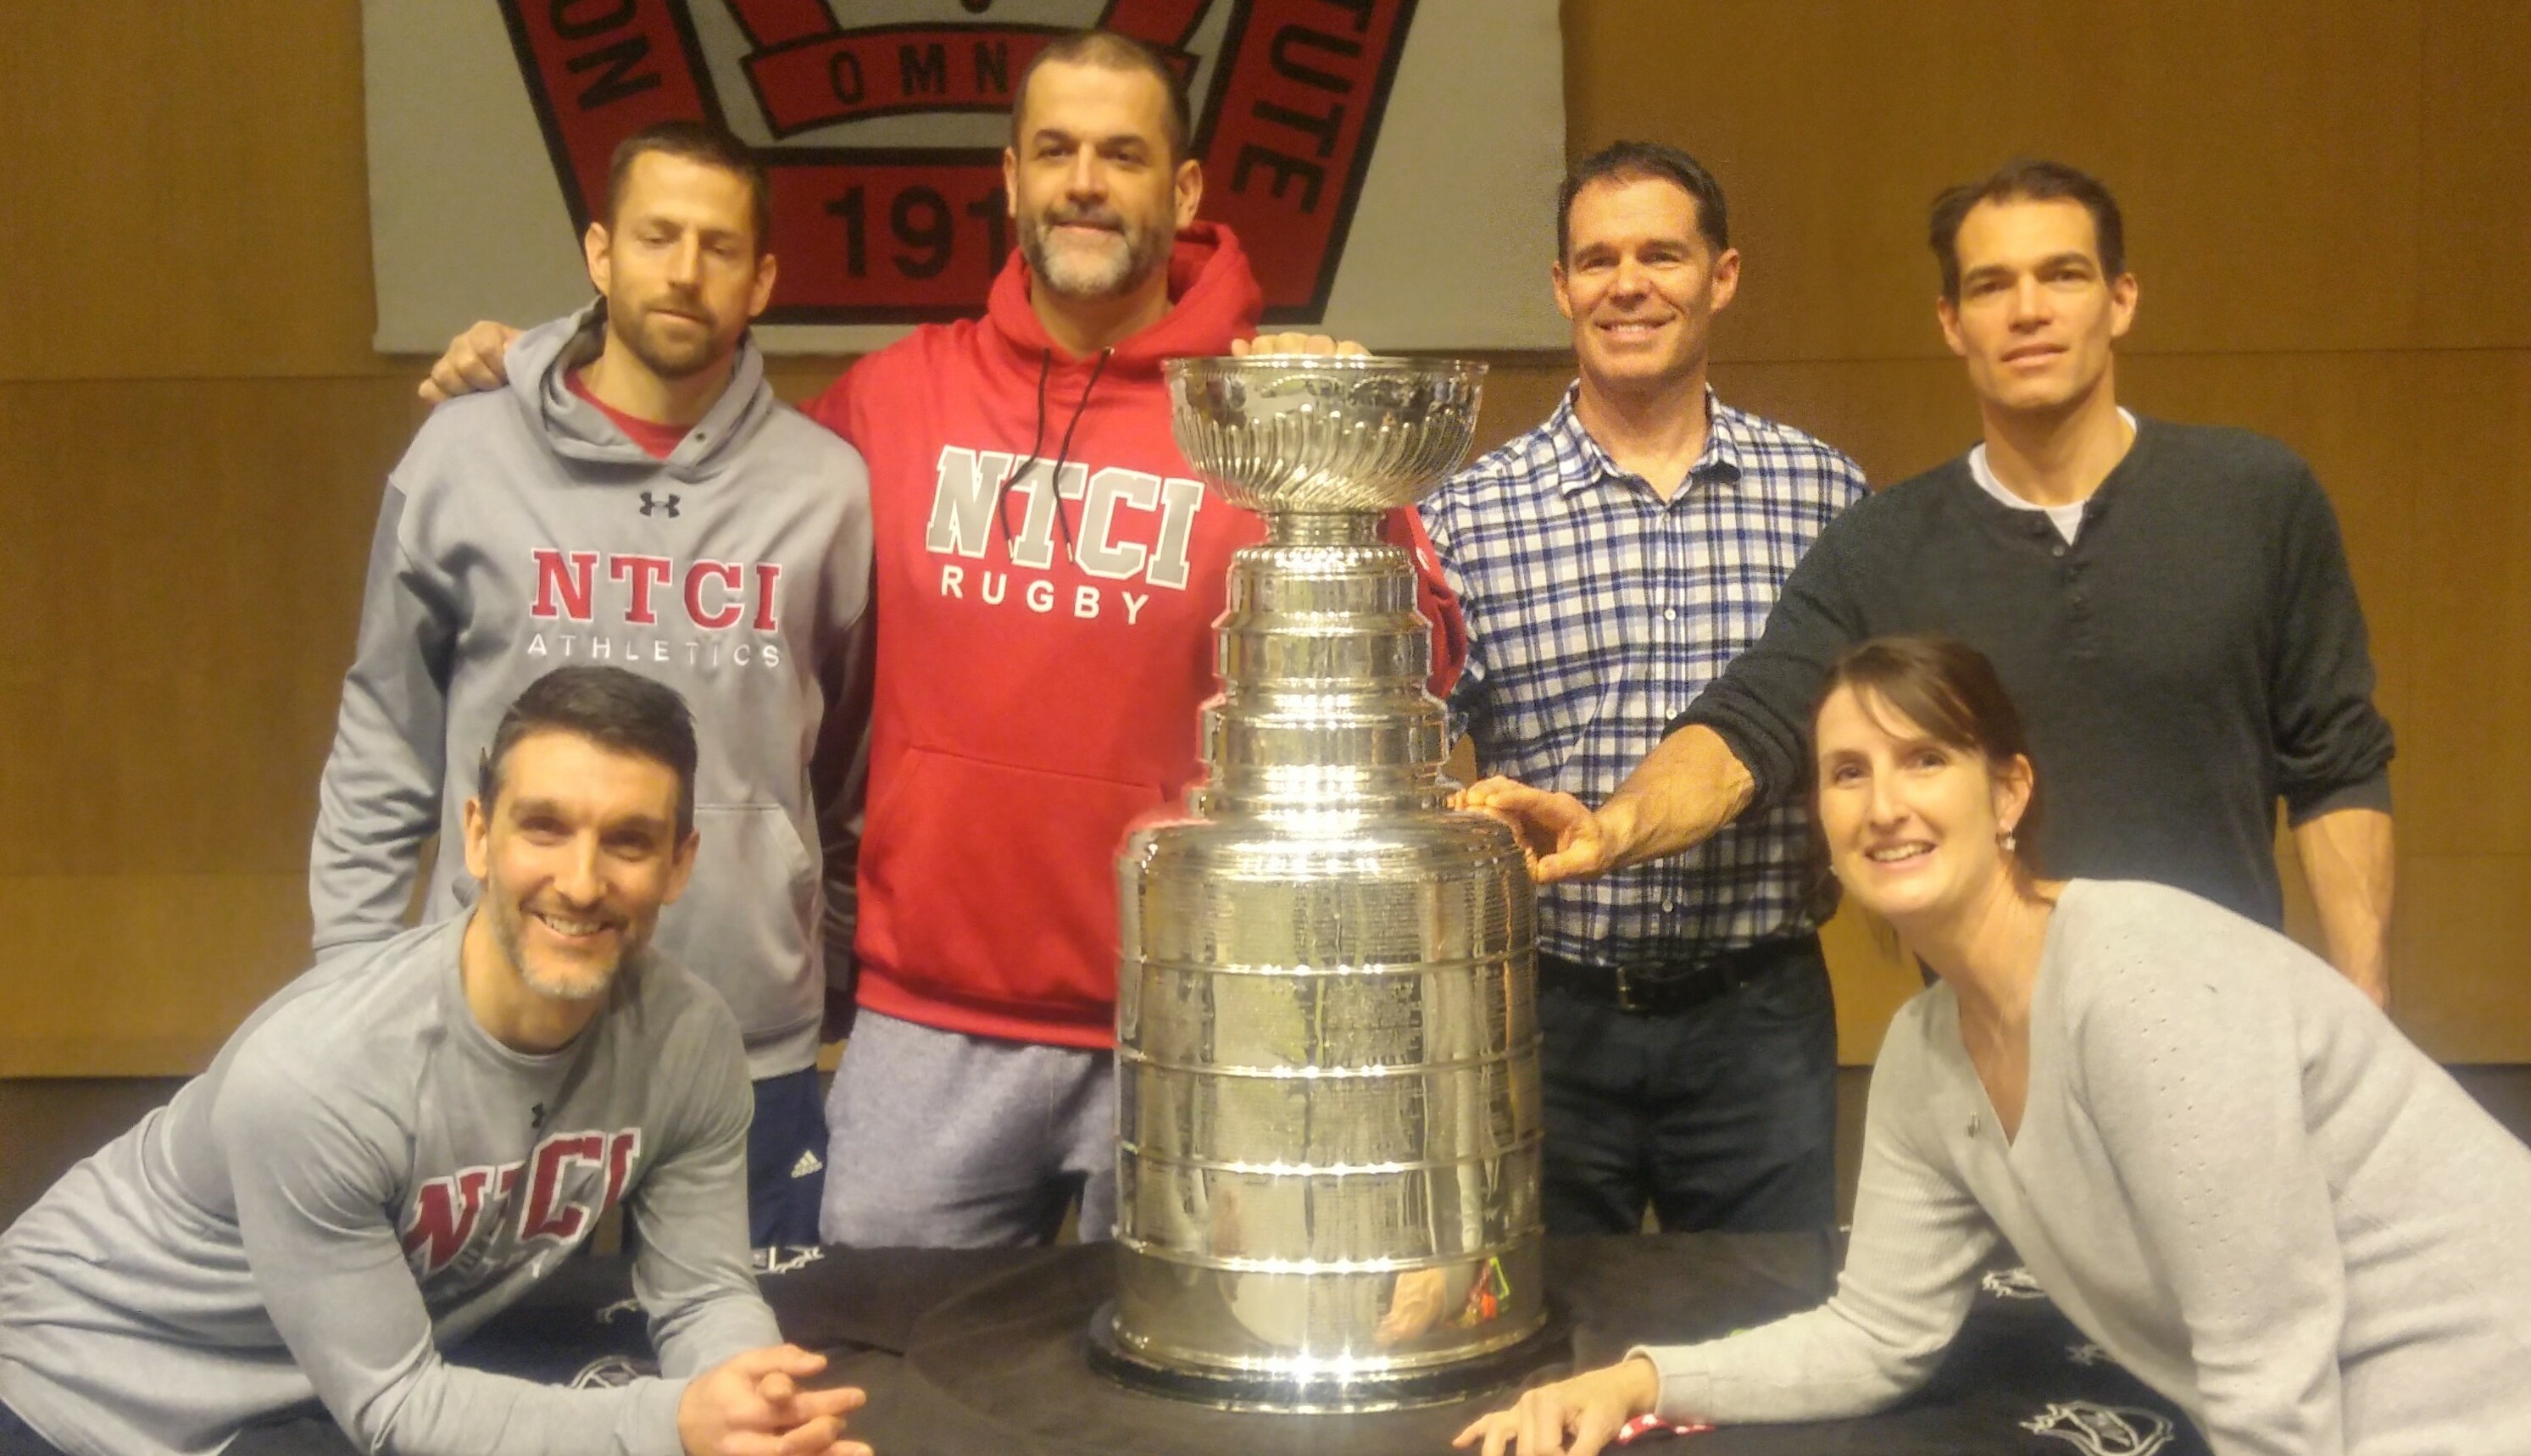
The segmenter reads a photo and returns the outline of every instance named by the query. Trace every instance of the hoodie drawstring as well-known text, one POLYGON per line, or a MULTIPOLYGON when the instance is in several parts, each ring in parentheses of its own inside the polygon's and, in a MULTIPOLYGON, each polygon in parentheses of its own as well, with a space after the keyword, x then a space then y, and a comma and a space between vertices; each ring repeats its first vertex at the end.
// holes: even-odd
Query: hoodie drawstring
POLYGON ((996 513, 1006 548, 1013 544, 1014 537, 1007 520, 1006 505, 1011 488, 1018 476, 1040 459, 1046 418, 1046 394, 1051 363, 1051 350, 1041 352, 1040 375, 1037 392, 1037 429, 1030 453, 1026 460, 1017 464, 1006 474, 997 490, 996 513))
MULTIPOLYGON (((1060 473, 1069 460, 1070 446, 1095 389, 1114 352, 1112 348, 1101 350, 1058 447, 1058 453, 1047 478, 1047 487, 1053 491, 1053 507, 1064 537, 1067 560, 1077 559, 1077 540, 1060 490, 1060 473)), ((1041 352, 1038 398, 1038 422, 1029 457, 1015 465, 1002 481, 997 494, 996 513, 1006 549, 1016 544, 1006 512, 1007 497, 1018 477, 1039 463, 1047 417, 1046 400, 1051 362, 1051 349, 1041 352)))

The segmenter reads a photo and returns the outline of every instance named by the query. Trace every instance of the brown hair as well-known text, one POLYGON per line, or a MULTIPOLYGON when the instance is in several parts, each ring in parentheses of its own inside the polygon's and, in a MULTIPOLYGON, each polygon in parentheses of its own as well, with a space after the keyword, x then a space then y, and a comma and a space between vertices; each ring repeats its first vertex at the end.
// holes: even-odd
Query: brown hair
POLYGON ((1982 181, 1947 189, 1935 199, 1930 216, 1929 243, 1940 263, 1942 299, 1958 302, 1962 272, 1957 252, 1957 236, 1968 214, 1981 202, 2071 200, 2081 203, 2093 218, 2097 253, 2105 279, 2115 279, 2126 271, 2122 217, 2117 202, 2106 187, 2093 176, 2062 162, 2025 158, 2009 162, 1982 181))
POLYGON ((1556 250, 1558 262, 1570 261, 1570 219, 1574 201, 1582 189, 1596 182, 1668 181, 1687 193, 1694 202, 1699 232, 1717 256, 1729 248, 1726 200, 1721 187, 1701 162, 1681 149, 1656 142, 1619 140, 1574 165, 1558 188, 1556 250))
POLYGON ((477 795, 488 818, 498 801, 510 753, 526 736, 546 731, 572 734, 613 752, 647 758, 672 770, 680 788, 675 829, 680 839, 692 831, 699 751, 691 714, 681 696, 672 688, 618 667, 591 664, 558 668, 535 680, 507 707, 478 762, 477 795))
MULTIPOLYGON (((1853 689, 1865 713, 1885 728, 1889 726, 1876 709, 1883 707, 1949 749, 1981 755, 1991 770, 1999 772, 2016 757, 2035 762, 2020 717, 1988 658, 1956 638, 1929 635, 1877 637, 1847 649, 1829 666, 1812 714, 1815 733, 1819 710, 1839 688, 1853 689)), ((2026 883, 2043 872, 2037 846, 2044 822, 2041 786, 2034 771, 2026 805, 2012 831, 2016 847, 2005 855, 2016 878, 2026 883)))
POLYGON ((733 173, 747 183, 751 192, 755 256, 761 258, 770 248, 771 204, 768 177, 747 144, 722 128, 699 121, 681 120, 652 124, 627 138, 617 146, 610 159, 604 219, 611 234, 615 226, 617 205, 634 162, 645 153, 659 153, 733 173))
POLYGON ((1016 153, 1022 141, 1019 132, 1031 80, 1041 65, 1055 63, 1149 74, 1159 83, 1166 98, 1165 133, 1170 166, 1191 156, 1191 108, 1185 85, 1159 51, 1139 39, 1110 30, 1089 28, 1057 36, 1028 62, 1012 91, 1012 146, 1016 153))

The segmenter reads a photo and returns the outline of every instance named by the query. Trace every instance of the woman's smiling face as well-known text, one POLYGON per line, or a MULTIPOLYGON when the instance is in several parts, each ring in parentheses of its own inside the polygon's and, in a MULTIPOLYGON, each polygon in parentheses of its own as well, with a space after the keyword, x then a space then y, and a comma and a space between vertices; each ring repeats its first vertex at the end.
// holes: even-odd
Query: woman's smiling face
POLYGON ((1879 699, 1842 684, 1822 703, 1815 730, 1819 820, 1832 868, 1847 892, 1865 907, 1898 926, 1934 924, 1976 904, 2011 873, 1999 841, 2017 823, 2031 792, 2027 759, 1995 766, 1977 750, 1940 741, 1879 699))

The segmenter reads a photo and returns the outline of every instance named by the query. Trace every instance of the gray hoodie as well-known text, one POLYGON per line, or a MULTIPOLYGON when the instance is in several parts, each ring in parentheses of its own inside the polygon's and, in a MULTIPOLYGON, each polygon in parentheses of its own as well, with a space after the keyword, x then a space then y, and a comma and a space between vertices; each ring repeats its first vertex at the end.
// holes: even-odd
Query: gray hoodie
POLYGON ((471 905, 477 887, 462 866, 462 811, 501 713, 524 687, 556 666, 598 661, 639 671, 679 690, 694 711, 701 751, 695 814, 702 845, 688 892, 662 916, 656 943, 721 992, 737 1015, 758 1080, 813 1065, 829 968, 848 978, 853 875, 848 777, 867 717, 871 538, 867 470, 854 448, 773 398, 753 341, 742 344, 727 390, 665 460, 653 460, 567 383, 567 373, 598 353, 602 304, 523 334, 508 353, 510 387, 443 404, 425 422, 390 477, 371 550, 363 621, 320 791, 309 871, 316 954, 387 938, 402 928, 424 840, 441 837, 422 915, 432 921, 471 905))

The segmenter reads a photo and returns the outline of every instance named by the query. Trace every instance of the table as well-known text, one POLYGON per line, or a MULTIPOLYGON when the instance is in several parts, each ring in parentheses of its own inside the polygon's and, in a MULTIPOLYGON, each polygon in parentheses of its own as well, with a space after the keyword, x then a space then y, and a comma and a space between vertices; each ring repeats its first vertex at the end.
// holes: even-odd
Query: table
MULTIPOLYGON (((1446 1452, 1449 1438, 1475 1416, 1509 1403, 1517 1383, 1446 1407, 1344 1417, 1236 1414, 1127 1391, 1088 1370, 1083 1353, 1090 1315, 1110 1293, 1108 1245, 1027 1251, 789 1250, 760 1282, 788 1338, 834 1356, 833 1373, 871 1396, 852 1432, 886 1456, 1378 1456, 1446 1452)), ((1687 1438, 1641 1441, 1626 1449, 1711 1456, 1850 1453, 1894 1456, 2012 1453, 2016 1456, 2201 1456, 2208 1448, 2175 1409, 2098 1353, 2016 1269, 1990 1273, 1963 1333, 1930 1386, 1891 1412, 1850 1423, 1727 1428, 1687 1438)), ((1630 1344, 1707 1338, 1816 1304, 1830 1290, 1839 1250, 1827 1236, 1685 1234, 1548 1241, 1549 1290, 1571 1327, 1570 1355, 1530 1377, 1537 1381, 1618 1358, 1630 1344)), ((554 1382, 619 1380, 649 1372, 646 1331, 620 1260, 582 1259, 451 1354, 457 1362, 554 1382)), ((338 1456, 350 1447, 319 1415, 258 1427, 231 1448, 235 1456, 338 1456)))

